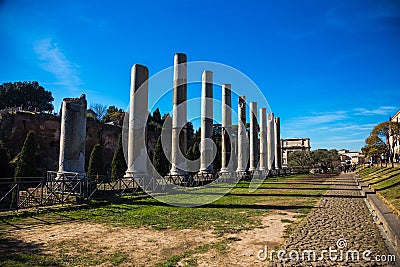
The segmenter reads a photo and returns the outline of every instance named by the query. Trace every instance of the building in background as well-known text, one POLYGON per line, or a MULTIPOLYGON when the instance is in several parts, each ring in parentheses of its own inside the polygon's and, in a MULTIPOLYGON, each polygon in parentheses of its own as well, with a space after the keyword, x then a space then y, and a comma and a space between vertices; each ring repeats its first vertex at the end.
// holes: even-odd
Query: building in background
POLYGON ((282 157, 283 168, 284 167, 288 167, 288 154, 295 151, 310 151, 311 148, 310 143, 310 138, 288 138, 284 139, 281 139, 282 157))
POLYGON ((341 161, 342 165, 354 165, 363 164, 365 161, 365 155, 364 155, 360 152, 354 151, 350 151, 346 149, 342 149, 337 151, 340 156, 341 161))

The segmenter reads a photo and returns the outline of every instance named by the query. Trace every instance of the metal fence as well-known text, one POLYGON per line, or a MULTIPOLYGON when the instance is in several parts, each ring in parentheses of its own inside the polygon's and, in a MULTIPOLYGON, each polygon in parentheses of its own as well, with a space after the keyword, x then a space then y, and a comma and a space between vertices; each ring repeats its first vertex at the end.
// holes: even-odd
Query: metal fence
POLYGON ((279 171, 275 170, 268 172, 249 172, 241 174, 231 173, 198 174, 178 175, 168 175, 164 177, 147 176, 139 177, 126 177, 113 180, 106 179, 102 177, 89 178, 82 174, 66 172, 62 173, 49 171, 45 177, 0 178, 0 211, 22 209, 43 206, 47 206, 60 204, 88 202, 95 199, 106 199, 112 196, 120 196, 126 194, 135 195, 144 191, 161 191, 170 186, 176 185, 188 187, 193 187, 200 186, 214 182, 224 183, 250 179, 254 177, 259 178, 264 178, 268 176, 286 175, 290 173, 290 169, 283 169, 279 171))
POLYGON ((0 178, 0 210, 15 210, 34 207, 54 205, 59 204, 63 205, 69 203, 80 203, 90 201, 94 199, 103 199, 111 195, 132 194, 136 194, 142 191, 138 184, 131 178, 123 178, 110 181, 106 181, 103 179, 90 179, 78 173, 70 173, 66 172, 62 173, 52 172, 48 172, 46 177, 32 177, 10 178, 0 178))

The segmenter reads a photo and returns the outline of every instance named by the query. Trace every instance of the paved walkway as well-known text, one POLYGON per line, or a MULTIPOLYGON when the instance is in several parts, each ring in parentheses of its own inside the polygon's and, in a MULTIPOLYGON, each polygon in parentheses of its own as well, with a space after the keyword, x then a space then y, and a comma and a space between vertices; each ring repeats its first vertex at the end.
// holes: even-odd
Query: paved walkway
POLYGON ((288 259, 290 255, 294 260, 288 260, 284 262, 275 261, 277 266, 394 266, 394 263, 382 262, 375 261, 375 256, 384 255, 383 257, 390 254, 379 229, 361 194, 354 179, 354 174, 348 173, 335 178, 334 184, 327 192, 317 208, 313 209, 305 219, 300 224, 295 231, 288 239, 282 248, 287 253, 283 256, 288 259), (305 250, 315 250, 316 261, 308 260, 309 256, 313 259, 313 253, 305 250), (359 260, 357 260, 357 251, 359 256, 359 260), (331 254, 328 252, 331 248, 331 254), (299 260, 296 260, 298 254, 299 260), (365 259, 362 258, 364 253, 365 259))

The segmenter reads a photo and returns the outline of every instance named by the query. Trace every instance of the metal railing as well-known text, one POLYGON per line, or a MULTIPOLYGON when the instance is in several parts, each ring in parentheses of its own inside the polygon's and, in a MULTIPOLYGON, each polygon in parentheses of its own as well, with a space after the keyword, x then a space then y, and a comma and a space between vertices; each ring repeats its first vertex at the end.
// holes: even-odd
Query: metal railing
POLYGON ((49 171, 45 177, 0 178, 0 211, 21 209, 61 204, 89 202, 95 199, 106 199, 111 196, 134 195, 139 193, 153 191, 162 192, 166 187, 173 186, 196 187, 205 185, 212 182, 219 183, 223 183, 236 182, 240 180, 249 180, 253 178, 259 178, 263 179, 273 176, 290 174, 290 169, 283 169, 264 172, 229 173, 199 173, 183 175, 169 175, 162 177, 159 176, 127 177, 111 180, 102 178, 88 178, 83 174, 68 172, 58 173, 60 172, 49 171))

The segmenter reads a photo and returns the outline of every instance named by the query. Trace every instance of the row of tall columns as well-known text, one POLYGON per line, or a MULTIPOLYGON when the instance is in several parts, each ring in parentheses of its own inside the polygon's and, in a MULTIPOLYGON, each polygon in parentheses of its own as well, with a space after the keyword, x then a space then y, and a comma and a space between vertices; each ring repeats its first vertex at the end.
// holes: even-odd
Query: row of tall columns
MULTIPOLYGON (((247 171, 247 166, 248 150, 250 153, 249 171, 265 171, 282 168, 281 159, 280 134, 280 118, 275 118, 273 113, 269 113, 267 118, 266 108, 260 108, 259 111, 260 124, 258 124, 257 117, 257 102, 249 102, 250 110, 250 133, 249 138, 250 148, 247 147, 246 128, 246 100, 245 96, 240 96, 238 102, 238 113, 239 117, 238 122, 238 132, 237 136, 238 140, 237 146, 238 166, 236 170, 237 173, 243 173, 247 171), (258 126, 260 130, 260 139, 258 139, 258 126)), ((223 139, 222 146, 225 147, 226 145, 223 139)), ((221 157, 225 157, 224 152, 221 157)))
MULTIPOLYGON (((258 125, 256 102, 250 102, 250 137, 248 142, 246 127, 246 96, 239 96, 238 103, 238 129, 236 137, 232 134, 232 117, 231 84, 222 84, 222 139, 221 172, 231 172, 244 173, 248 171, 264 171, 281 168, 280 145, 280 118, 275 118, 273 113, 266 114, 266 109, 262 107, 259 111, 260 124, 258 125), (260 131, 260 141, 258 137, 258 127, 260 131), (250 155, 250 161, 248 170, 248 160, 250 155)), ((172 123, 169 117, 164 121, 163 132, 166 139, 162 142, 168 146, 164 150, 168 156, 170 148, 171 175, 181 175, 186 173, 186 153, 187 135, 186 131, 187 115, 187 59, 185 54, 177 53, 174 58, 173 109, 172 123)), ((128 169, 125 176, 143 175, 147 172, 147 157, 145 141, 145 131, 148 112, 148 69, 144 66, 136 64, 132 67, 131 79, 128 148, 128 169)), ((201 121, 200 162, 200 173, 213 173, 214 146, 212 141, 213 129, 213 75, 211 71, 204 71, 202 77, 201 121)))
MULTIPOLYGON (((246 128, 246 96, 240 96, 238 100, 238 130, 236 138, 232 132, 232 117, 231 84, 222 84, 222 162, 221 173, 228 172, 246 173, 248 161, 250 155, 249 171, 264 171, 281 168, 280 127, 280 120, 270 113, 267 118, 265 107, 259 110, 260 125, 258 125, 256 102, 250 102, 250 139, 248 143, 246 128), (258 126, 260 130, 260 140, 258 140, 258 126)), ((149 72, 146 66, 136 64, 132 67, 131 77, 128 136, 127 166, 126 177, 142 176, 148 173, 148 159, 146 147, 146 126, 148 115, 148 79, 149 72)), ((179 53, 174 56, 173 110, 172 123, 169 117, 165 120, 162 136, 166 154, 170 156, 171 166, 170 175, 180 175, 186 173, 186 155, 187 135, 186 131, 187 115, 187 59, 185 54, 179 53)), ((60 140, 60 162, 59 173, 68 172, 84 173, 84 159, 86 128, 86 110, 87 104, 84 94, 78 99, 64 99, 62 107, 61 133, 60 140)), ((201 139, 200 148, 201 155, 200 162, 200 173, 212 173, 215 146, 212 141, 213 129, 213 72, 204 70, 202 77, 201 139)))

